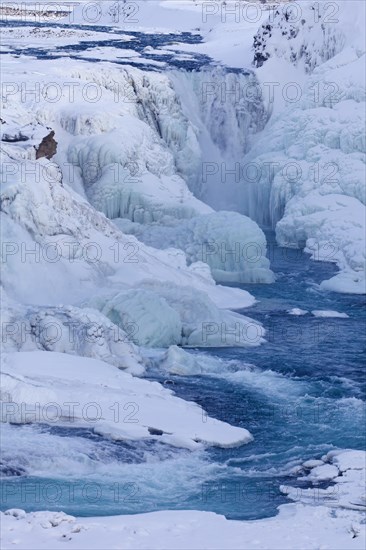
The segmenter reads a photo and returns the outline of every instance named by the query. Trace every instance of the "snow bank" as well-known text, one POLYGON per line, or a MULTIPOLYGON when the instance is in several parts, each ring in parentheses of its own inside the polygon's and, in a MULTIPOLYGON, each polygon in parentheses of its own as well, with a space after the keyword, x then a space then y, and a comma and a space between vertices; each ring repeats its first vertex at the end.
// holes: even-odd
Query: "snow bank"
POLYGON ((22 306, 13 301, 9 300, 3 291, 2 301, 1 349, 7 352, 44 350, 99 359, 138 376, 144 372, 143 361, 136 346, 132 343, 129 335, 97 311, 90 309, 81 309, 73 306, 53 307, 22 306))
MULTIPOLYGON (((330 507, 364 512, 366 507, 366 502, 364 488, 364 478, 366 466, 366 454, 364 451, 350 450, 336 450, 331 451, 324 455, 320 461, 312 461, 313 465, 308 462, 303 464, 303 472, 306 476, 305 479, 310 480, 316 488, 316 497, 317 503, 325 504, 330 507), (326 488, 318 488, 317 485, 327 481, 333 483, 326 488)), ((282 487, 282 491, 289 496, 292 500, 299 501, 305 504, 309 504, 314 498, 315 493, 314 489, 304 489, 300 491, 294 488, 286 488, 282 487)), ((359 534, 356 528, 355 537, 359 534)))
POLYGON ((66 425, 70 427, 82 426, 92 428, 94 432, 116 440, 141 439, 157 439, 170 445, 192 449, 199 448, 204 444, 225 447, 237 446, 249 442, 252 438, 248 431, 211 418, 206 422, 205 412, 196 404, 179 399, 159 384, 134 377, 98 360, 71 356, 54 352, 26 352, 22 353, 4 353, 2 360, 2 394, 4 402, 2 408, 2 421, 17 423, 35 422, 66 425))
MULTIPOLYGON (((364 187, 365 165, 365 62, 364 29, 357 33, 351 28, 350 21, 364 21, 364 4, 360 2, 341 2, 333 5, 337 11, 334 24, 323 20, 332 14, 323 14, 331 5, 320 3, 301 3, 302 18, 294 23, 286 19, 284 10, 280 8, 273 22, 269 22, 262 28, 261 43, 268 58, 257 72, 263 90, 268 90, 268 83, 275 83, 276 88, 272 100, 267 99, 271 117, 265 129, 244 159, 244 164, 254 162, 260 169, 260 175, 255 182, 247 186, 241 196, 244 212, 260 223, 275 226, 278 243, 282 246, 305 248, 315 260, 336 262, 341 272, 330 280, 322 283, 322 288, 342 292, 365 293, 365 191, 364 187), (318 8, 322 12, 319 19, 315 13, 318 8)), ((296 10, 299 6, 288 6, 289 11, 296 10)))
POLYGON ((365 453, 358 451, 337 451, 325 457, 343 475, 334 479, 335 483, 329 490, 289 488, 282 488, 297 503, 281 505, 278 517, 246 522, 228 520, 223 516, 208 512, 186 511, 169 511, 146 514, 100 518, 76 518, 60 512, 39 512, 26 514, 23 510, 13 509, 1 514, 3 545, 4 550, 19 544, 23 549, 56 549, 60 548, 81 549, 99 549, 102 541, 104 547, 112 548, 123 539, 125 548, 136 549, 175 549, 190 548, 220 550, 228 549, 257 548, 264 550, 286 549, 291 550, 316 550, 320 548, 363 550, 366 541, 362 510, 365 506, 365 500, 359 501, 359 492, 365 472, 365 453), (304 495, 308 495, 308 502, 304 504, 304 495))

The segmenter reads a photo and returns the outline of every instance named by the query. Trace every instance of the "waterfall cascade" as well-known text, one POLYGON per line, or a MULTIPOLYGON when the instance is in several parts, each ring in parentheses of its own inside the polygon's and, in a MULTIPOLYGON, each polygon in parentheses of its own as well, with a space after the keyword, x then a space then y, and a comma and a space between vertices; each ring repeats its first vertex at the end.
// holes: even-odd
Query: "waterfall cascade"
POLYGON ((201 155, 201 166, 194 180, 189 182, 194 193, 215 208, 224 208, 243 211, 243 205, 238 206, 238 199, 247 183, 246 169, 243 160, 251 145, 253 137, 264 128, 268 118, 256 76, 251 72, 230 71, 224 68, 215 67, 197 71, 172 71, 172 80, 184 112, 198 130, 201 155))
POLYGON ((240 214, 213 211, 212 206, 218 210, 234 210, 242 181, 235 176, 232 182, 232 166, 238 164, 250 146, 252 137, 265 125, 266 115, 263 103, 252 91, 258 85, 252 73, 229 72, 220 68, 212 68, 198 72, 172 71, 162 74, 130 68, 116 73, 88 74, 88 79, 96 80, 109 89, 112 83, 114 94, 118 74, 118 89, 123 88, 128 100, 118 104, 118 109, 111 114, 107 109, 101 127, 100 114, 79 115, 77 124, 68 122, 68 114, 61 119, 62 127, 73 134, 68 150, 68 160, 79 169, 83 188, 92 205, 111 219, 125 233, 133 234, 141 241, 158 249, 179 248, 184 251, 188 265, 201 261, 209 265, 216 282, 273 282, 273 277, 266 255, 266 238, 255 222, 240 214))

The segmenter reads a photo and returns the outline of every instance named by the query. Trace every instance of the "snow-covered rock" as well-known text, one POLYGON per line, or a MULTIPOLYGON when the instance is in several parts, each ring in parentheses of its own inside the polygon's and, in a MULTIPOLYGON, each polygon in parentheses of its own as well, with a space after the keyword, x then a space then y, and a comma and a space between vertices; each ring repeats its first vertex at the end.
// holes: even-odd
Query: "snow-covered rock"
POLYGON ((2 357, 2 422, 25 423, 33 422, 93 428, 94 432, 115 440, 142 439, 157 439, 170 445, 192 449, 199 448, 203 444, 230 447, 248 443, 252 438, 247 430, 235 427, 211 418, 203 421, 205 413, 198 405, 181 400, 159 384, 137 378, 99 360, 71 356, 55 352, 34 351, 19 353, 4 353, 2 357))
POLYGON ((3 291, 2 301, 1 347, 4 352, 44 350, 99 359, 138 376, 144 372, 143 361, 136 346, 132 342, 131 334, 125 332, 99 312, 95 310, 85 308, 81 309, 73 306, 54 307, 24 306, 8 299, 3 291))
POLYGON ((366 464, 366 452, 357 450, 335 450, 322 457, 322 464, 315 460, 312 466, 308 462, 303 465, 306 468, 310 467, 310 472, 306 475, 305 479, 309 480, 314 484, 314 488, 303 489, 299 489, 288 487, 282 487, 282 491, 289 496, 292 500, 308 504, 326 505, 332 508, 339 508, 345 510, 352 510, 364 512, 366 508, 366 503, 364 483, 366 464), (330 485, 326 488, 320 488, 316 485, 329 481, 330 485))
POLYGON ((362 50, 364 48, 362 23, 364 10, 362 3, 352 0, 345 2, 331 3, 323 1, 317 2, 307 0, 300 3, 295 2, 287 4, 281 3, 271 10, 270 16, 262 25, 254 38, 254 65, 260 67, 269 59, 273 57, 283 58, 287 61, 296 65, 302 65, 307 72, 311 72, 316 67, 327 61, 339 53, 351 42, 362 50))
POLYGON ((272 117, 244 160, 244 164, 254 163, 258 168, 259 177, 240 193, 244 212, 260 223, 275 226, 278 243, 282 246, 305 248, 315 260, 336 262, 341 272, 321 285, 326 290, 355 293, 365 293, 365 192, 364 183, 366 147, 364 138, 365 116, 365 50, 362 30, 358 33, 351 30, 351 19, 359 24, 364 18, 364 4, 360 2, 343 2, 336 4, 305 2, 284 7, 279 6, 273 21, 266 23, 271 27, 261 39, 270 58, 256 71, 272 117), (301 9, 301 16, 293 23, 286 10, 295 12, 301 9), (336 12, 334 22, 324 20, 331 18, 332 7, 336 12), (271 98, 267 87, 271 82, 273 86, 271 98), (317 9, 322 12, 318 18, 317 9))
POLYGON ((290 310, 288 310, 288 313, 289 315, 300 316, 306 315, 309 312, 306 310, 304 310, 300 308, 293 308, 290 310))

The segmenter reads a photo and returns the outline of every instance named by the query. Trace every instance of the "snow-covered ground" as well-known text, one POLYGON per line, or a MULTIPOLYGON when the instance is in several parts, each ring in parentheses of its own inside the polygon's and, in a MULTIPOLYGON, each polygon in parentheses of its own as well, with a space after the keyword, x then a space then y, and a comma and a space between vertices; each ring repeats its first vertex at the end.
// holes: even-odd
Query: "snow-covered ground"
POLYGON ((98 518, 77 518, 62 513, 40 512, 26 514, 22 509, 12 509, 1 514, 2 536, 2 548, 47 549, 69 548, 74 549, 94 549, 119 547, 126 549, 209 549, 215 550, 253 548, 264 549, 312 550, 325 549, 333 550, 364 549, 366 540, 361 511, 365 509, 365 499, 363 491, 366 464, 364 452, 340 451, 330 453, 321 460, 304 463, 304 470, 314 482, 314 487, 308 490, 286 487, 282 489, 296 503, 281 505, 278 516, 268 519, 247 522, 231 521, 222 516, 206 512, 185 511, 181 512, 167 511, 141 515, 98 518), (334 482, 328 489, 317 488, 316 484, 318 480, 334 482))
POLYGON ((157 439, 166 444, 194 449, 199 447, 202 443, 227 447, 241 445, 250 441, 251 437, 248 431, 225 424, 211 418, 207 419, 203 410, 195 404, 186 402, 173 396, 171 391, 158 384, 136 378, 100 361, 57 353, 35 352, 2 354, 1 384, 4 400, 2 411, 2 421, 13 423, 57 423, 61 425, 86 426, 91 427, 97 433, 116 440, 141 439, 157 439), (35 414, 28 414, 32 405, 36 404, 35 414), (121 404, 121 412, 113 407, 115 403, 121 404))
MULTIPOLYGON (((216 61, 234 68, 250 68, 254 60, 258 82, 251 83, 233 82, 223 90, 217 86, 217 75, 206 75, 206 88, 201 84, 200 92, 206 91, 206 104, 221 102, 226 121, 231 121, 227 129, 216 110, 216 119, 211 115, 209 132, 216 148, 203 155, 204 165, 217 163, 228 139, 232 138, 235 119, 231 113, 233 94, 238 104, 244 98, 261 97, 265 103, 269 119, 263 131, 252 137, 249 147, 238 149, 234 158, 221 157, 227 171, 234 171, 239 163, 244 174, 233 193, 235 207, 260 223, 269 224, 276 228, 278 242, 283 246, 307 248, 315 260, 336 262, 341 272, 329 281, 323 281, 323 289, 341 292, 365 293, 365 142, 364 138, 365 116, 365 46, 363 22, 365 18, 365 8, 362 2, 338 2, 334 4, 306 2, 275 6, 271 4, 202 2, 188 0, 181 2, 139 2, 135 21, 130 23, 133 29, 163 30, 165 24, 176 30, 199 30, 205 39, 201 44, 178 45, 186 52, 204 53, 216 61), (246 167, 253 167, 254 175, 248 175, 246 167), (254 52, 251 44, 256 33, 254 52), (179 25, 176 17, 179 12, 179 25)), ((186 83, 181 98, 198 126, 196 111, 203 108, 193 104, 186 83)), ((207 194, 211 199, 218 181, 216 171, 203 182, 210 188, 207 194)), ((109 3, 104 3, 100 18, 101 23, 112 24, 109 3)), ((83 10, 81 6, 74 15, 79 22, 83 22, 83 10)), ((126 29, 125 15, 121 14, 116 24, 126 29)), ((219 181, 221 200, 228 190, 223 193, 219 181)), ((197 192, 202 182, 196 182, 197 192)))
POLYGON ((264 131, 245 159, 262 167, 271 165, 273 169, 262 170, 260 178, 251 187, 251 203, 245 211, 261 223, 271 223, 276 229, 278 242, 285 246, 305 246, 315 260, 336 262, 342 271, 330 280, 323 282, 323 289, 345 292, 365 293, 365 142, 364 138, 365 118, 365 50, 364 29, 358 27, 364 19, 364 2, 339 2, 334 4, 334 15, 328 14, 326 5, 301 2, 301 20, 298 20, 298 4, 293 7, 294 21, 287 21, 279 14, 262 26, 256 37, 257 74, 262 83, 272 83, 271 117, 264 131), (266 201, 269 209, 259 212, 258 201, 266 201))
MULTIPOLYGON (((238 214, 247 241, 257 243, 261 255, 254 264, 244 248, 240 250, 236 267, 226 262, 226 248, 231 249, 242 239, 239 230, 218 235, 212 244, 198 238, 194 255, 189 256, 171 245, 163 251, 148 247, 133 236, 120 231, 104 214, 112 218, 122 216, 135 223, 155 223, 162 227, 194 217, 203 226, 208 213, 213 226, 221 218, 211 208, 193 196, 178 169, 186 156, 192 156, 190 144, 196 145, 192 128, 179 109, 179 105, 170 87, 165 101, 176 110, 177 122, 159 107, 159 92, 170 83, 166 77, 153 74, 146 75, 135 69, 117 70, 102 66, 95 70, 68 59, 66 70, 45 61, 34 61, 25 82, 23 78, 23 62, 10 60, 3 63, 3 74, 8 69, 11 79, 3 110, 2 172, 3 176, 3 239, 5 243, 3 285, 11 299, 35 305, 84 304, 91 298, 102 305, 122 291, 144 288, 147 300, 154 305, 147 318, 141 307, 141 299, 136 298, 127 323, 136 322, 142 335, 147 330, 162 337, 160 344, 224 345, 220 330, 209 330, 207 338, 202 336, 203 325, 227 323, 228 329, 239 322, 244 344, 250 340, 245 334, 246 326, 258 324, 223 309, 247 307, 255 302, 248 292, 216 285, 208 264, 233 272, 247 268, 251 271, 257 269, 259 280, 272 280, 265 252, 266 243, 259 226, 238 214), (43 137, 47 138, 52 129, 55 133, 53 146, 57 152, 50 161, 43 157, 36 160, 36 152, 43 137), (42 92, 43 86, 47 86, 51 74, 62 96, 57 103, 47 101, 42 92), (103 95, 96 111, 94 104, 85 101, 85 91, 91 85, 103 95), (155 110, 160 114, 159 127, 165 125, 164 140, 158 135, 153 118, 155 110), (178 298, 184 294, 191 308, 188 325, 183 317, 184 301, 178 298), (25 85, 40 89, 39 95, 23 94, 22 90, 25 85), (122 88, 125 94, 113 110, 109 107, 122 88), (173 301, 167 297, 165 283, 169 283, 174 296, 173 301), (165 322, 173 335, 164 340, 165 322), (141 101, 147 105, 142 114, 138 108, 141 101), (14 272, 25 275, 15 282, 14 272), (133 91, 140 86, 141 100, 133 91), (176 126, 180 121, 183 127, 179 134, 176 126), (174 334, 172 315, 177 327, 174 334)), ((260 330, 255 344, 261 343, 260 330)), ((235 339, 229 336, 227 344, 235 339)), ((156 346, 160 343, 153 337, 156 346)))
MULTIPOLYGON (((185 0, 104 1, 91 7, 82 0, 71 8, 67 1, 43 11, 42 3, 26 2, 19 8, 1 0, 1 18, 28 24, 3 27, 1 130, 2 190, 2 391, 2 418, 3 422, 45 424, 86 427, 112 440, 151 440, 194 451, 210 446, 235 447, 252 441, 249 431, 209 417, 196 403, 184 401, 160 384, 141 379, 148 367, 148 348, 167 348, 161 366, 168 374, 197 375, 206 367, 180 347, 251 347, 265 344, 265 331, 260 323, 235 311, 253 306, 256 297, 244 290, 221 285, 275 282, 268 259, 266 238, 258 224, 274 226, 279 245, 310 251, 314 260, 335 262, 340 272, 320 285, 324 292, 365 293, 365 75, 364 6, 362 2, 335 2, 335 14, 323 3, 301 2, 285 11, 284 4, 185 0), (137 51, 130 47, 138 34, 175 33, 171 42, 137 51), (211 62, 204 70, 177 69, 177 63, 204 59, 211 62), (229 184, 223 176, 239 166, 239 180, 229 184), (123 412, 116 422, 114 403, 123 403, 123 412), (256 168, 254 182, 243 169, 249 165, 256 168), (23 416, 36 403, 33 419, 23 416), (63 26, 37 27, 39 21, 63 26)), ((211 513, 190 511, 98 518, 72 518, 61 513, 12 511, 1 514, 2 548, 200 548, 327 549, 365 548, 365 536, 361 513, 366 504, 360 490, 365 476, 365 453, 350 450, 335 452, 303 466, 298 473, 313 488, 284 487, 282 492, 296 503, 282 506, 277 517, 258 521, 235 522, 211 513)), ((348 314, 329 309, 313 309, 312 317, 346 319, 348 314)), ((287 314, 302 317, 311 312, 294 307, 287 314)))

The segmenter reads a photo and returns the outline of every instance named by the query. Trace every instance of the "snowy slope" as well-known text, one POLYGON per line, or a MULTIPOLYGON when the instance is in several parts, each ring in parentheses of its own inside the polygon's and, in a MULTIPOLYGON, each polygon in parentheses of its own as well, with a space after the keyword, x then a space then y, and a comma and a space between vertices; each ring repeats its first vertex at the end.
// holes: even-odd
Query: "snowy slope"
POLYGON ((341 271, 339 275, 323 283, 323 288, 343 292, 365 293, 365 141, 364 137, 365 119, 365 59, 364 28, 358 32, 351 27, 356 19, 361 26, 364 16, 364 5, 361 1, 336 3, 337 17, 328 23, 328 14, 318 18, 315 3, 301 3, 302 19, 293 23, 286 21, 281 11, 260 30, 256 38, 255 56, 263 55, 257 74, 266 92, 271 118, 244 161, 259 166, 260 175, 255 183, 249 184, 243 199, 245 204, 244 212, 258 221, 276 226, 277 238, 280 245, 294 247, 305 246, 315 259, 336 262, 341 271), (272 85, 272 101, 268 101, 270 85, 272 85))
MULTIPOLYGON (((275 9, 270 3, 256 8, 258 17, 248 12, 244 1, 240 6, 218 3, 207 12, 203 2, 137 2, 137 14, 131 16, 123 12, 126 6, 120 3, 121 14, 117 17, 112 2, 104 2, 95 24, 116 25, 126 29, 152 32, 157 30, 200 31, 205 41, 200 44, 176 44, 182 51, 206 53, 235 67, 257 66, 258 91, 265 102, 267 114, 257 96, 250 96, 251 106, 241 98, 237 105, 229 93, 221 106, 216 98, 221 93, 212 94, 207 104, 199 106, 196 97, 204 82, 217 87, 234 85, 245 91, 245 77, 219 74, 171 77, 127 71, 122 80, 122 90, 127 77, 127 97, 138 101, 138 106, 123 106, 117 117, 92 115, 92 106, 78 105, 78 116, 65 109, 59 115, 67 133, 74 132, 74 139, 64 138, 71 146, 64 154, 80 172, 75 185, 80 193, 85 186, 89 200, 111 218, 122 216, 139 223, 165 222, 172 217, 191 217, 206 208, 189 196, 183 179, 198 197, 204 196, 212 205, 224 204, 226 209, 235 208, 259 222, 276 226, 279 244, 286 246, 306 246, 315 259, 336 261, 342 273, 323 285, 326 289, 364 293, 364 138, 364 57, 363 2, 317 3, 281 4, 275 9), (237 162, 244 167, 254 165, 260 175, 255 179, 240 181, 240 191, 226 186, 223 194, 220 175, 206 183, 196 176, 200 166, 220 160, 231 171, 237 162), (129 131, 117 119, 122 114, 127 122, 129 114, 150 126, 140 125, 128 151, 119 152, 117 136, 129 131), (102 130, 109 133, 111 154, 106 156, 96 134, 102 130), (116 167, 118 160, 130 163, 128 172, 116 167), (95 161, 95 166, 89 175, 86 166, 95 161), (223 14, 229 8, 234 10, 231 16, 223 14), (90 121, 90 136, 84 125, 90 121), (354 33, 353 23, 356 18, 358 27, 354 33), (159 139, 163 139, 165 147, 160 147, 159 139), (247 121, 254 107, 254 117, 247 121), (205 184, 210 194, 203 194, 205 184), (270 102, 270 89, 275 97, 270 102), (230 149, 231 157, 224 155, 230 149)), ((103 76, 84 70, 72 77, 107 84, 115 91, 113 71, 103 70, 103 76)), ((84 7, 81 3, 74 11, 74 20, 87 25, 84 7)), ((226 279, 239 281, 231 272, 226 279)), ((271 279, 269 272, 261 281, 271 279)), ((93 55, 104 55, 102 49, 93 55)), ((126 224, 123 230, 133 229, 126 224)), ((156 239, 155 246, 163 245, 156 239)))
POLYGON ((271 15, 260 27, 254 38, 255 55, 254 60, 256 66, 260 67, 269 59, 275 57, 284 59, 288 62, 303 68, 307 72, 311 72, 318 66, 335 56, 347 47, 355 48, 361 55, 364 49, 364 22, 365 7, 362 2, 355 1, 331 3, 323 1, 319 2, 307 1, 299 3, 290 3, 286 6, 280 5, 273 9, 271 15))
POLYGON ((247 430, 235 427, 211 418, 203 423, 204 411, 194 403, 190 403, 173 396, 172 392, 159 384, 139 379, 98 360, 72 357, 59 353, 39 352, 3 353, 1 376, 3 394, 6 398, 2 411, 2 421, 14 423, 40 423, 88 427, 96 433, 115 440, 144 439, 155 439, 173 446, 197 449, 204 444, 228 447, 241 445, 250 442, 252 437, 247 430), (121 404, 121 411, 115 409, 114 403, 121 404), (32 403, 36 411, 30 414, 32 403))
MULTIPOLYGON (((45 61, 35 64, 34 70, 29 72, 26 86, 40 89, 38 97, 22 92, 23 80, 20 72, 18 92, 8 92, 3 110, 5 122, 3 132, 14 125, 46 126, 55 131, 57 154, 53 157, 61 169, 63 185, 68 184, 90 202, 92 206, 112 219, 121 218, 147 226, 147 233, 156 226, 164 228, 174 225, 180 234, 186 231, 183 220, 212 213, 210 218, 212 227, 221 225, 222 217, 193 195, 188 186, 197 188, 195 182, 201 175, 203 158, 199 138, 200 132, 183 111, 183 107, 169 75, 137 70, 133 68, 117 69, 101 64, 91 69, 89 64, 67 60, 65 69, 48 65, 48 71, 44 72, 45 61), (46 92, 51 73, 59 88, 58 101, 49 101, 46 92)), ((260 252, 257 264, 253 265, 241 249, 236 268, 216 254, 213 276, 219 282, 231 281, 266 282, 273 280, 266 257, 266 244, 263 234, 255 224, 243 216, 237 216, 239 224, 227 219, 224 225, 222 238, 216 233, 209 237, 217 249, 225 245, 229 250, 246 241, 255 243, 260 252), (257 272, 252 276, 245 275, 248 270, 257 272), (242 228, 235 231, 236 224, 242 228)), ((177 246, 186 252, 190 263, 201 260, 207 237, 196 243, 165 242, 158 239, 146 242, 160 248, 177 246), (196 245, 201 251, 190 257, 188 244, 196 245)), ((234 105, 231 120, 237 120, 237 135, 243 134, 243 150, 251 125, 255 125, 245 111, 240 118, 234 105)), ((205 227, 207 218, 198 218, 195 223, 205 227)), ((260 103, 252 109, 264 117, 260 103)), ((123 230, 128 233, 130 226, 124 225, 123 230)), ((227 128, 225 133, 228 137, 231 131, 227 128)), ((221 109, 221 120, 226 113, 221 109)), ((230 143, 226 143, 226 148, 230 150, 230 143)))
MULTIPOLYGON (((201 346, 206 343, 204 327, 211 323, 216 327, 219 322, 232 324, 234 314, 218 308, 247 306, 253 303, 253 298, 247 292, 215 285, 207 269, 202 269, 201 264, 192 264, 188 267, 183 253, 178 250, 159 251, 145 246, 132 236, 124 235, 102 214, 93 209, 89 204, 67 186, 62 184, 60 173, 55 165, 44 159, 33 161, 15 157, 16 146, 4 147, 4 179, 10 180, 5 184, 3 192, 2 228, 3 240, 6 245, 3 249, 3 284, 10 298, 33 305, 58 305, 62 303, 76 304, 95 296, 98 290, 117 293, 132 287, 136 289, 149 283, 151 296, 156 300, 163 294, 164 283, 170 283, 175 290, 177 299, 187 286, 196 292, 198 301, 207 304, 211 317, 200 314, 190 326, 200 335, 201 346), (11 159, 11 167, 17 166, 17 178, 5 173, 11 159), (22 168, 33 172, 33 176, 22 182, 22 168), (37 167, 47 168, 48 172, 37 171, 37 167)), ((263 332, 258 324, 242 317, 240 344, 259 345, 263 332), (247 327, 259 327, 257 340, 247 337, 247 327)), ((148 323, 155 332, 162 335, 161 325, 170 322, 156 310, 152 310, 154 325, 151 317, 137 316, 134 334, 145 330, 144 323, 148 323)), ((227 345, 219 330, 211 331, 216 335, 212 344, 227 345)), ((181 302, 177 301, 173 309, 184 310, 184 297, 181 302)), ((182 343, 182 332, 177 332, 178 340, 170 343, 182 343)), ((161 307, 165 307, 166 302, 160 298, 161 307)), ((135 306, 138 312, 138 301, 135 306)))
MULTIPOLYGON (((2 100, 2 212, 3 331, 2 406, 3 420, 19 424, 30 422, 83 427, 112 440, 148 440, 196 451, 207 446, 232 447, 251 442, 250 432, 209 417, 199 406, 179 398, 159 384, 136 378, 145 372, 146 347, 170 347, 164 358, 166 372, 193 376, 202 373, 202 365, 177 346, 196 347, 254 346, 263 343, 264 329, 257 321, 230 311, 251 306, 256 299, 247 292, 215 283, 271 283, 274 279, 266 256, 266 240, 257 223, 274 226, 280 245, 306 248, 315 260, 336 261, 341 273, 322 285, 322 289, 360 293, 365 291, 364 97, 364 7, 362 2, 337 2, 335 15, 324 3, 301 2, 301 17, 293 22, 281 5, 278 13, 261 7, 258 19, 223 20, 223 9, 239 5, 229 0, 212 4, 213 13, 205 13, 211 3, 200 0, 140 0, 136 2, 100 2, 100 17, 93 21, 83 13, 82 1, 62 22, 114 26, 133 31, 200 31, 203 43, 173 45, 183 52, 203 53, 232 67, 248 69, 242 73, 215 67, 209 71, 162 73, 103 63, 108 59, 117 60, 116 49, 99 47, 83 53, 86 59, 98 54, 99 64, 67 59, 56 62, 4 55, 2 72, 10 86, 2 100), (262 177, 230 190, 219 177, 205 189, 201 171, 205 162, 232 168, 234 162, 259 166, 262 177), (220 99, 220 86, 245 88, 248 83, 260 88, 262 95, 238 100, 235 93, 220 99), (111 403, 131 406, 139 421, 124 422, 129 406, 117 420, 111 403), (51 80, 62 93, 55 102, 42 92, 51 80), (302 94, 293 102, 283 92, 291 82, 302 94), (203 83, 216 87, 208 102, 200 99, 203 83), (42 87, 40 94, 22 96, 22 85, 42 87), (25 418, 23 412, 36 403, 35 417, 25 418), (218 204, 241 212, 214 212, 218 204), (273 102, 268 95, 268 83, 276 84, 273 102), (92 403, 98 418, 84 416, 92 403), (70 401, 78 405, 70 414, 70 401)), ((282 487, 293 503, 281 507, 277 517, 254 522, 233 522, 215 514, 199 512, 165 512, 124 517, 76 519, 61 513, 10 511, 1 515, 3 548, 93 548, 123 546, 127 548, 305 548, 358 549, 366 545, 361 513, 365 506, 363 492, 365 454, 344 450, 304 464, 295 475, 312 488, 282 487)), ((4 32, 7 45, 53 47, 90 39, 89 31, 4 32)), ((345 316, 335 311, 313 310, 313 317, 345 316)), ((263 381, 254 369, 250 375, 260 387, 263 381)), ((102 43, 109 33, 99 31, 94 35, 102 43)), ((271 382, 269 391, 284 391, 271 382)), ((289 312, 298 315, 307 313, 295 308, 289 312)))

